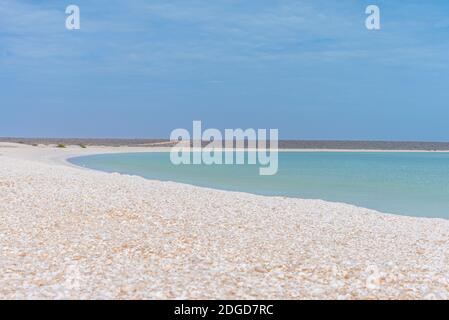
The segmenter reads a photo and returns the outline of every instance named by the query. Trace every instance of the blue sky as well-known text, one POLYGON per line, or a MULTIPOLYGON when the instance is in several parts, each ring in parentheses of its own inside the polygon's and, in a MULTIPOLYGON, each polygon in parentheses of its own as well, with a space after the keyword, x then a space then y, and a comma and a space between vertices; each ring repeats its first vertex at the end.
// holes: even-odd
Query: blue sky
POLYGON ((307 0, 283 1, 265 0, 167 1, 157 0, 109 1, 0 0, 0 136, 79 137, 167 137, 174 128, 191 128, 192 120, 202 120, 205 126, 220 128, 278 128, 282 139, 449 140, 449 2, 444 0, 415 1, 307 0), (376 3, 381 9, 382 31, 368 31, 365 27, 365 7, 376 3), (81 31, 65 30, 65 6, 75 4, 81 8, 81 31))

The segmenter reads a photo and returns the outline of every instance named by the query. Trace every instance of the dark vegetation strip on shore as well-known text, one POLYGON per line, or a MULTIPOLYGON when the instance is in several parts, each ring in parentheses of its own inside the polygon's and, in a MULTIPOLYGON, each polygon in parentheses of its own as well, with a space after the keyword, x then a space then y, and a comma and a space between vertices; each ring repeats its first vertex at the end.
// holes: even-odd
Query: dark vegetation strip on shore
MULTIPOLYGON (((326 149, 381 150, 427 150, 432 151, 445 150, 449 150, 449 142, 415 142, 409 141, 405 142, 397 141, 357 141, 307 140, 280 140, 278 146, 282 149, 326 149)), ((165 139, 95 139, 73 138, 0 138, 0 142, 11 142, 32 145, 44 144, 45 145, 72 145, 95 146, 146 146, 151 147, 170 146, 169 140, 165 139)), ((203 142, 202 145, 207 145, 209 142, 203 142)))
POLYGON ((160 143, 168 142, 168 140, 160 139, 112 139, 94 138, 90 139, 84 138, 9 138, 11 137, 3 138, 0 137, 0 142, 8 142, 32 145, 73 145, 96 146, 112 146, 116 147, 125 146, 156 146, 160 143))

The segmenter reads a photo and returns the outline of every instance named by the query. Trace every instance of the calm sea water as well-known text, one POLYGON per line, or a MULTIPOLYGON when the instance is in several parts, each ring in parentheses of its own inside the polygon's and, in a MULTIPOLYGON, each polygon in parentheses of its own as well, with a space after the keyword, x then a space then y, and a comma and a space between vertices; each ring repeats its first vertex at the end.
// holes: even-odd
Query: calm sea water
POLYGON ((264 195, 277 195, 342 202, 390 213, 419 216, 449 218, 449 153, 363 153, 353 152, 349 153, 337 152, 287 152, 279 154, 279 170, 276 176, 260 176, 258 173, 259 165, 186 165, 176 166, 171 164, 169 153, 140 153, 97 155, 70 159, 70 163, 102 171, 137 175, 150 179, 179 182, 219 189, 241 191, 264 195))

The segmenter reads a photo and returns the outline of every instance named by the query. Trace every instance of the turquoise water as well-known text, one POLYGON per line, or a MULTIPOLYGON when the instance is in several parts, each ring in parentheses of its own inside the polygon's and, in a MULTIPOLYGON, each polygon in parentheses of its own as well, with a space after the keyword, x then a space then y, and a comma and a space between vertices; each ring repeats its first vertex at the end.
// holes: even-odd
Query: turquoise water
POLYGON ((99 155, 74 158, 68 160, 73 164, 103 171, 137 175, 150 179, 179 182, 219 189, 241 191, 264 195, 277 195, 342 202, 390 213, 419 216, 449 218, 449 153, 364 153, 352 152, 348 153, 338 152, 286 152, 279 154, 279 170, 276 176, 259 176, 259 165, 186 165, 176 166, 170 163, 170 153, 138 153, 99 155))

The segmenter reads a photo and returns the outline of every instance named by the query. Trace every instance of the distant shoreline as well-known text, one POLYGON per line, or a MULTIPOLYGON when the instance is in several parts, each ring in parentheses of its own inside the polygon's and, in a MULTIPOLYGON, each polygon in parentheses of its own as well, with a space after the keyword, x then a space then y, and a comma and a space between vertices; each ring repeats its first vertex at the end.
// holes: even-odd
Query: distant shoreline
MULTIPOLYGON (((449 152, 449 142, 433 142, 391 141, 341 141, 337 140, 333 141, 315 140, 279 140, 279 151, 337 152, 423 152, 427 151, 440 152, 449 152)), ((72 145, 81 145, 89 147, 139 147, 154 148, 169 147, 176 144, 165 139, 120 139, 94 138, 90 139, 76 138, 14 138, 8 137, 0 138, 0 142, 15 143, 30 145, 55 145, 62 144, 67 146, 72 145)), ((206 145, 210 142, 203 141, 202 145, 206 145)))

